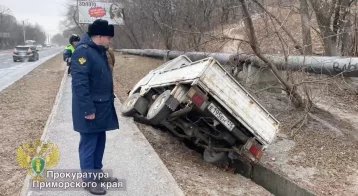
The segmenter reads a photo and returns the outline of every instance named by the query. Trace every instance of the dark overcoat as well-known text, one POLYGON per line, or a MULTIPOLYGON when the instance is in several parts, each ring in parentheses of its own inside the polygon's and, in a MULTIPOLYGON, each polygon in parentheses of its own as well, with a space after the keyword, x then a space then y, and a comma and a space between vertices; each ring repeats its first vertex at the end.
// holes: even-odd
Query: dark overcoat
POLYGON ((90 38, 87 33, 86 33, 77 46, 75 51, 72 56, 71 62, 72 70, 72 113, 74 130, 83 133, 89 133, 100 132, 118 129, 119 125, 117 116, 114 105, 113 79, 111 70, 108 63, 105 47, 96 45, 90 38), (85 116, 95 113, 95 120, 89 120, 85 119, 85 116))

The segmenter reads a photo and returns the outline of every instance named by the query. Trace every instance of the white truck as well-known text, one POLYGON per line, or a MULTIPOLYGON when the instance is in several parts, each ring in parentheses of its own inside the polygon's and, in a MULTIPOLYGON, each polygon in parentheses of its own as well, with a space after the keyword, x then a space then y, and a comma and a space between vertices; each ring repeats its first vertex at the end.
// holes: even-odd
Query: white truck
POLYGON ((230 153, 234 153, 237 156, 244 157, 251 161, 259 161, 264 151, 270 143, 272 143, 279 129, 280 123, 261 105, 213 58, 206 58, 192 63, 188 57, 182 55, 162 65, 149 73, 137 83, 130 92, 128 97, 122 105, 121 109, 123 116, 140 116, 146 119, 150 124, 165 127, 175 135, 193 143, 198 146, 204 148, 203 155, 204 160, 213 164, 221 164, 227 161, 230 153))

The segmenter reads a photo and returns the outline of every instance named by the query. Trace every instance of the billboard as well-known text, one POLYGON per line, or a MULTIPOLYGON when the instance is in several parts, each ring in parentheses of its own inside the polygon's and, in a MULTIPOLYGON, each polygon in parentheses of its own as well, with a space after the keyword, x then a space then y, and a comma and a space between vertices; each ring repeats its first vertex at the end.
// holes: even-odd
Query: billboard
POLYGON ((79 17, 79 23, 83 24, 87 24, 91 23, 97 19, 102 19, 106 20, 110 23, 108 24, 119 25, 124 25, 124 23, 123 4, 115 2, 114 0, 77 0, 78 11, 79 17))

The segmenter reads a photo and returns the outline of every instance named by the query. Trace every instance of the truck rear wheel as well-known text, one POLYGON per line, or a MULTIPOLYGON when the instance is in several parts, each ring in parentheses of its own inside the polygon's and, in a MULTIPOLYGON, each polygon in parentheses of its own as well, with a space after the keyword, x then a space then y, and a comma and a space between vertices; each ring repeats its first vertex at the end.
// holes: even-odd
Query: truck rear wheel
POLYGON ((226 152, 216 152, 212 150, 206 149, 205 148, 203 155, 204 160, 207 162, 211 164, 218 165, 225 163, 228 161, 228 153, 226 152))
POLYGON ((124 116, 132 116, 136 113, 138 112, 142 114, 143 115, 145 115, 146 112, 148 107, 148 101, 138 93, 134 93, 134 94, 128 97, 122 105, 121 107, 121 111, 124 116))
POLYGON ((168 91, 163 92, 153 103, 150 108, 147 115, 147 119, 153 124, 156 125, 165 120, 168 115, 169 115, 171 111, 169 107, 166 105, 166 101, 170 98, 170 90, 166 90, 168 91))

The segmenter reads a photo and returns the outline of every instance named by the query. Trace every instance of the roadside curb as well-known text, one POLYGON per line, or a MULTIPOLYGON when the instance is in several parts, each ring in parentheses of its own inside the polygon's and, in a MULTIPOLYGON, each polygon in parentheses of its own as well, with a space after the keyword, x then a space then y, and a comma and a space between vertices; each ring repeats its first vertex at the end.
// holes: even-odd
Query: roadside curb
MULTIPOLYGON (((174 187, 174 193, 173 195, 183 196, 185 195, 183 191, 176 180, 166 166, 163 161, 159 156, 147 139, 140 130, 136 123, 133 121, 131 122, 139 134, 137 137, 141 137, 145 139, 145 143, 152 148, 153 154, 153 155, 159 162, 159 166, 164 173, 171 181, 170 181, 174 187)), ((115 98, 118 102, 120 107, 122 104, 120 100, 117 95, 118 94, 115 94, 116 98, 115 98)), ((118 117, 119 115, 123 118, 131 119, 130 117, 126 117, 124 116, 119 112, 117 112, 118 117)))
POLYGON ((264 166, 259 164, 254 164, 253 167, 252 178, 251 176, 252 181, 268 190, 270 192, 277 196, 288 196, 286 195, 295 196, 312 196, 316 195, 312 192, 300 186, 289 179, 264 166))
POLYGON ((68 76, 67 72, 67 68, 66 70, 65 68, 64 75, 61 82, 60 87, 55 100, 54 105, 51 112, 49 117, 44 128, 44 131, 41 137, 41 141, 44 141, 46 137, 48 131, 48 127, 51 123, 52 122, 54 117, 57 112, 58 107, 60 99, 61 99, 62 93, 64 86, 65 81, 66 81, 68 76))
MULTIPOLYGON (((63 95, 64 87, 68 77, 67 74, 67 70, 65 70, 60 86, 59 90, 56 97, 53 107, 45 126, 44 129, 43 133, 41 137, 41 141, 46 141, 47 138, 49 133, 49 127, 55 119, 54 119, 58 111, 58 108, 63 95)), ((169 180, 167 186, 172 185, 172 187, 174 187, 173 191, 173 195, 184 196, 184 194, 182 190, 179 186, 179 185, 167 168, 164 163, 160 158, 158 154, 156 153, 154 149, 152 149, 153 153, 152 156, 156 157, 156 158, 159 162, 159 167, 160 169, 169 180)), ((22 189, 20 195, 21 196, 27 196, 29 193, 29 186, 30 176, 26 174, 26 177, 23 183, 22 189)), ((144 139, 147 146, 152 146, 141 132, 138 127, 134 122, 132 122, 133 126, 137 131, 144 139)), ((116 96, 117 102, 118 100, 119 105, 121 105, 121 101, 119 99, 117 95, 116 96)), ((121 116, 121 113, 117 114, 121 116)), ((137 136, 138 138, 138 133, 137 136)))
MULTIPOLYGON (((43 130, 43 133, 40 139, 42 141, 44 141, 48 132, 48 128, 51 123, 52 122, 54 117, 57 112, 59 102, 61 98, 65 82, 67 79, 67 69, 64 70, 63 78, 62 78, 59 90, 56 96, 54 104, 48 119, 45 126, 43 130)), ((26 175, 26 177, 23 183, 23 186, 21 191, 20 196, 26 196, 28 192, 29 186, 28 188, 30 177, 29 175, 26 175)))
POLYGON ((231 164, 235 168, 235 172, 251 180, 257 184, 261 186, 276 196, 314 196, 314 193, 302 187, 294 182, 288 178, 269 168, 260 163, 254 164, 247 163, 237 159, 231 164))

